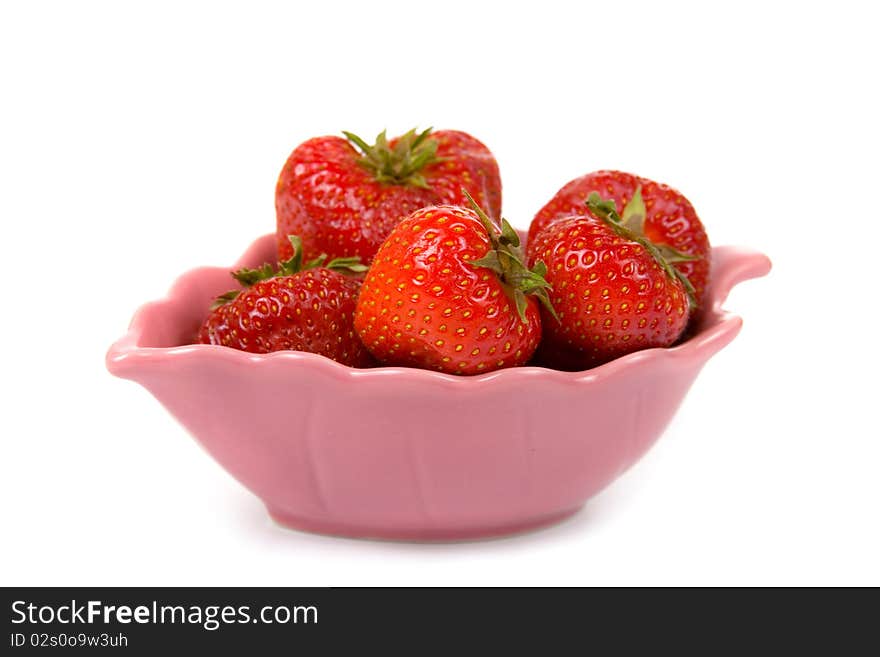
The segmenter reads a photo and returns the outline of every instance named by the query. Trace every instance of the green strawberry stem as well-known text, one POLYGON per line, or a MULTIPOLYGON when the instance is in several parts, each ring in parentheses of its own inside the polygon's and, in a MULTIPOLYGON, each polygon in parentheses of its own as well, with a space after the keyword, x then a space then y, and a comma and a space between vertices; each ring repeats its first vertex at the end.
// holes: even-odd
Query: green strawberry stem
POLYGON ((559 321, 547 291, 553 287, 545 280, 546 266, 541 260, 530 270, 525 266, 519 236, 506 219, 501 219, 502 224, 500 233, 487 215, 466 190, 462 189, 462 193, 466 196, 487 232, 492 247, 482 258, 468 262, 471 266, 488 268, 498 275, 509 298, 513 299, 521 322, 526 322, 525 310, 527 306, 526 295, 532 295, 559 321))
POLYGON ((686 276, 673 266, 673 263, 693 261, 699 258, 681 252, 666 244, 653 242, 646 237, 644 226, 647 213, 639 185, 623 211, 622 218, 617 212, 616 204, 613 199, 602 199, 597 191, 591 192, 586 203, 589 209, 618 235, 624 238, 641 244, 669 276, 680 281, 686 290, 691 310, 696 307, 695 289, 686 276))
MULTIPOLYGON (((288 238, 294 250, 293 256, 288 260, 279 262, 276 266, 266 263, 256 268, 243 268, 230 273, 233 278, 245 287, 249 287, 260 281, 269 279, 278 276, 289 276, 310 269, 322 267, 345 274, 363 272, 367 270, 366 266, 361 263, 360 257, 343 257, 334 259, 324 265, 328 255, 323 254, 303 264, 302 259, 302 239, 295 235, 289 235, 288 238)), ((218 307, 235 299, 242 290, 232 290, 217 296, 212 308, 218 307)))
POLYGON ((437 161, 436 154, 438 143, 430 137, 431 127, 419 133, 414 129, 409 131, 398 139, 393 148, 389 145, 384 129, 377 137, 374 145, 370 145, 353 133, 342 131, 346 137, 362 154, 357 163, 372 173, 377 181, 388 184, 413 186, 423 188, 429 188, 427 181, 421 171, 426 166, 437 161))

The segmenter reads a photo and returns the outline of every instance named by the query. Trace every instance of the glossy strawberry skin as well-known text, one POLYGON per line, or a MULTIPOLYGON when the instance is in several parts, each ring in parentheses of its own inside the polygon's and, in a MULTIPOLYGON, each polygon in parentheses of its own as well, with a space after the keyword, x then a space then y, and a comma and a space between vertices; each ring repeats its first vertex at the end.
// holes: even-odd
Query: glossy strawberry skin
POLYGON ((321 267, 307 270, 288 276, 279 276, 258 282, 240 292, 236 298, 213 310, 204 323, 198 335, 198 342, 205 344, 221 345, 253 353, 265 353, 282 350, 294 350, 320 354, 349 366, 366 367, 373 363, 371 358, 354 331, 353 316, 360 283, 359 279, 321 267))
POLYGON ((530 250, 530 265, 541 259, 547 267, 546 279, 553 287, 550 297, 560 320, 555 320, 542 311, 544 334, 538 357, 538 363, 553 368, 573 371, 587 369, 640 349, 671 346, 683 333, 689 317, 688 295, 683 283, 663 270, 650 253, 639 243, 620 237, 599 219, 591 216, 570 216, 553 222, 537 235, 530 250))
POLYGON ((627 173, 616 171, 597 171, 578 178, 565 185, 535 216, 530 227, 528 241, 533 242, 539 232, 556 219, 576 214, 587 215, 586 200, 592 191, 598 192, 601 197, 614 200, 619 211, 623 209, 640 185, 647 212, 645 223, 645 236, 653 242, 666 244, 687 255, 696 256, 698 260, 676 263, 672 265, 689 279, 694 288, 698 308, 702 305, 710 274, 710 244, 704 228, 691 203, 678 191, 666 185, 627 173))
POLYGON ((330 259, 345 256, 359 256, 368 264, 385 238, 399 221, 418 208, 438 204, 467 204, 461 188, 467 189, 492 218, 499 218, 501 211, 501 182, 497 163, 488 148, 475 138, 462 131, 432 131, 431 136, 437 143, 437 162, 428 165, 423 172, 429 188, 378 182, 371 173, 358 164, 360 153, 344 138, 332 136, 312 138, 295 149, 282 169, 276 188, 276 206, 279 259, 288 259, 292 253, 287 235, 298 234, 303 240, 306 260, 325 252, 330 259))
POLYGON ((434 206, 417 210, 397 225, 379 250, 363 284, 355 316, 355 326, 363 342, 379 361, 388 365, 412 366, 455 374, 477 374, 526 363, 532 355, 541 337, 541 322, 536 300, 528 296, 524 323, 493 270, 467 264, 486 255, 491 244, 485 229, 475 213, 468 209, 452 206, 434 206))

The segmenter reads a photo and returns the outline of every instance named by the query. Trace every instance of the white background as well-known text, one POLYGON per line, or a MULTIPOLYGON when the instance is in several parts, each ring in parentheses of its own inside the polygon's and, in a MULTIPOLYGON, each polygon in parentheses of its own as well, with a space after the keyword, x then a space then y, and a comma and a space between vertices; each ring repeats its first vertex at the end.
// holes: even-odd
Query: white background
POLYGON ((3 3, 0 13, 0 237, 5 275, 0 327, 2 410, 0 583, 7 585, 710 584, 880 584, 880 451, 877 426, 878 259, 878 41, 869 3, 558 3, 338 3, 230 4, 219 3, 3 3), (505 216, 521 227, 565 181, 597 168, 620 168, 673 184, 691 198, 716 244, 741 242, 770 254, 776 267, 769 277, 739 287, 726 304, 746 320, 740 338, 708 364, 667 433, 646 458, 566 523, 524 536, 478 543, 425 545, 335 539, 279 529, 266 516, 261 503, 212 462, 147 392, 104 371, 103 355, 140 303, 163 295, 176 275, 199 264, 231 264, 255 236, 274 230, 273 189, 279 169, 292 148, 310 136, 350 130, 370 136, 385 127, 395 134, 414 126, 466 129, 495 151, 503 175, 505 216))

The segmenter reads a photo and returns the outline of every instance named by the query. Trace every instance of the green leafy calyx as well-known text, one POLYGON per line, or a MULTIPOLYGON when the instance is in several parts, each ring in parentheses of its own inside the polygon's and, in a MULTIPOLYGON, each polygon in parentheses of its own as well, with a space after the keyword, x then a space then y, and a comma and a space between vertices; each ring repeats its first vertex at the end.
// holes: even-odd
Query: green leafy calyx
MULTIPOLYGON (((243 286, 247 288, 260 281, 280 276, 290 276, 309 269, 324 267, 345 274, 366 272, 367 268, 361 261, 359 257, 352 257, 336 258, 325 264, 328 255, 323 254, 303 264, 302 259, 302 240, 297 236, 291 234, 288 238, 294 250, 293 256, 288 260, 279 262, 274 266, 268 262, 256 268, 244 268, 231 272, 231 276, 243 286)), ((242 290, 232 290, 216 297, 213 308, 218 307, 235 299, 242 290)))
POLYGON ((468 192, 463 189, 464 193, 487 232, 491 245, 490 250, 480 259, 469 261, 470 266, 487 268, 496 273, 501 281, 508 296, 514 302, 521 322, 526 322, 527 295, 533 295, 558 321, 558 317, 552 305, 548 292, 552 287, 545 279, 547 269, 543 261, 538 261, 531 270, 525 264, 518 234, 508 222, 502 218, 500 234, 497 228, 468 192))
POLYGON ((375 144, 369 145, 363 139, 352 133, 343 131, 344 136, 363 154, 358 161, 359 165, 371 172, 377 181, 388 184, 429 188, 428 183, 422 172, 425 167, 439 160, 436 155, 438 144, 430 135, 432 127, 420 132, 414 129, 401 136, 392 147, 389 143, 384 129, 376 138, 375 144))
POLYGON ((633 196, 624 208, 622 216, 618 214, 616 204, 613 199, 602 199, 597 191, 591 192, 586 203, 589 209, 618 235, 625 239, 639 243, 651 254, 667 275, 680 281, 686 290, 691 309, 696 307, 695 289, 686 276, 673 266, 674 263, 698 260, 699 258, 681 252, 666 244, 653 242, 647 238, 644 228, 647 212, 641 193, 641 187, 638 187, 633 196))

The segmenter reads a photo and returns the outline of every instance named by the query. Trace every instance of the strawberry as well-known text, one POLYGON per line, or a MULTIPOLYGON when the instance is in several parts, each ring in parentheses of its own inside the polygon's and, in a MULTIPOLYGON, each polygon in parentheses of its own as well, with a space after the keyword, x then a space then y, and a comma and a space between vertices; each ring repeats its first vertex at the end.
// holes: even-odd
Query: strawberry
POLYGON ((598 171, 578 178, 565 185, 535 216, 529 229, 529 242, 533 241, 539 232, 554 220, 574 214, 588 214, 585 203, 592 192, 597 192, 601 197, 611 199, 619 209, 625 207, 640 187, 646 211, 641 226, 630 226, 631 230, 644 236, 659 247, 666 245, 681 253, 693 256, 691 260, 676 262, 674 267, 687 277, 695 290, 695 296, 698 306, 702 305, 710 274, 710 244, 703 226, 690 202, 679 192, 666 185, 630 174, 616 171, 598 171))
POLYGON ((332 136, 314 138, 298 146, 289 157, 281 172, 276 189, 277 234, 280 260, 289 258, 292 252, 286 235, 297 234, 302 238, 307 259, 325 252, 330 259, 342 256, 359 256, 368 263, 380 245, 398 222, 417 208, 438 204, 467 204, 461 187, 471 189, 493 218, 499 217, 501 210, 501 183, 497 164, 489 149, 471 135, 456 131, 427 131, 418 133, 414 130, 389 141, 383 131, 372 146, 352 133, 344 133, 348 139, 332 136))
POLYGON ((290 242, 295 253, 292 259, 279 263, 277 272, 269 263, 257 269, 242 269, 232 273, 233 277, 247 289, 228 292, 217 299, 218 304, 204 322, 198 336, 200 343, 226 346, 254 353, 264 353, 281 350, 295 350, 319 354, 353 367, 367 367, 372 360, 354 331, 353 316, 357 296, 361 282, 358 277, 344 275, 341 271, 362 272, 367 268, 355 258, 336 259, 324 265, 326 257, 322 256, 303 266, 301 241, 292 235, 290 242))
POLYGON ((686 277, 670 263, 689 258, 666 247, 660 248, 627 226, 638 224, 645 211, 638 189, 624 210, 622 219, 617 213, 613 199, 603 200, 594 192, 588 197, 585 214, 558 218, 538 233, 530 246, 529 262, 534 266, 541 262, 546 266, 546 282, 552 286, 551 300, 560 321, 544 316, 544 338, 538 359, 541 364, 562 370, 578 370, 590 368, 639 349, 670 346, 679 339, 686 327, 694 291, 686 277))
POLYGON ((418 209, 398 224, 381 246, 365 278, 355 314, 355 327, 364 343, 376 358, 387 365, 412 366, 456 374, 475 374, 523 364, 530 359, 541 337, 541 321, 536 299, 548 303, 542 268, 530 271, 524 267, 517 234, 504 219, 500 231, 472 199, 473 210, 458 206, 440 205, 418 209))

